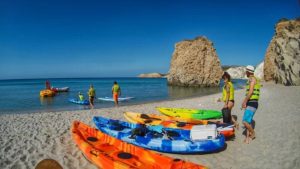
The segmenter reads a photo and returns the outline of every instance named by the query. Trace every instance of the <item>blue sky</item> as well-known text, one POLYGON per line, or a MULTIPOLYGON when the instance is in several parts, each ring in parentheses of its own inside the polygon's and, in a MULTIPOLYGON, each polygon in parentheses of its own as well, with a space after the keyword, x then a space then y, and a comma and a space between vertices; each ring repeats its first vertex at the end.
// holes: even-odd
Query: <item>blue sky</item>
POLYGON ((98 0, 73 1, 53 0, 34 1, 26 0, 9 0, 0 2, 0 79, 21 78, 78 77, 124 77, 135 76, 140 73, 151 72, 159 72, 164 73, 168 71, 175 43, 187 39, 193 39, 198 36, 204 35, 213 42, 222 65, 238 65, 257 64, 263 60, 266 49, 274 33, 274 25, 281 18, 287 18, 291 19, 300 16, 300 9, 298 0, 259 0, 255 1, 245 0, 217 0, 205 1, 197 0, 193 1, 189 0, 119 0, 104 1, 98 0))

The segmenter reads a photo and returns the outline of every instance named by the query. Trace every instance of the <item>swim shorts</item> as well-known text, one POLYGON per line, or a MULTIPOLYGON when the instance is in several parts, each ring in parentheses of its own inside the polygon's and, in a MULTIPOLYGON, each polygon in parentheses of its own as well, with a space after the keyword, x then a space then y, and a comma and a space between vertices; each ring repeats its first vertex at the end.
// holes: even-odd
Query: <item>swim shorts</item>
POLYGON ((244 113, 243 120, 244 121, 250 124, 252 123, 252 120, 255 113, 257 109, 253 107, 249 106, 247 106, 244 113))
POLYGON ((114 93, 113 95, 113 99, 116 100, 118 100, 118 93, 114 93))

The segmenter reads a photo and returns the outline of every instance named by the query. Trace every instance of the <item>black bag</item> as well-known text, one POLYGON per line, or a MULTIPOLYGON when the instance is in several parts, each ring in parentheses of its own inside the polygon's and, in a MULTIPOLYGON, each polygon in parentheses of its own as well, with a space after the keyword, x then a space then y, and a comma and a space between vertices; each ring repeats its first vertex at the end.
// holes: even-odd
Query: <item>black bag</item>
POLYGON ((228 108, 224 108, 222 109, 223 123, 231 123, 231 112, 228 108))

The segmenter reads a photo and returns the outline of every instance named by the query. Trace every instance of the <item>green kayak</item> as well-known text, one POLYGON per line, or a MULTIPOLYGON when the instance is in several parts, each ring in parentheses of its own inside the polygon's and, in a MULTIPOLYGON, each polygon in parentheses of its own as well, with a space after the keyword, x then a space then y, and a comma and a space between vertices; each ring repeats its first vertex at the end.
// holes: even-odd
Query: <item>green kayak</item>
POLYGON ((220 111, 212 110, 202 110, 196 109, 178 108, 172 108, 158 107, 157 110, 161 112, 163 114, 168 116, 177 117, 185 119, 192 119, 201 120, 214 119, 218 119, 222 117, 222 113, 220 111))

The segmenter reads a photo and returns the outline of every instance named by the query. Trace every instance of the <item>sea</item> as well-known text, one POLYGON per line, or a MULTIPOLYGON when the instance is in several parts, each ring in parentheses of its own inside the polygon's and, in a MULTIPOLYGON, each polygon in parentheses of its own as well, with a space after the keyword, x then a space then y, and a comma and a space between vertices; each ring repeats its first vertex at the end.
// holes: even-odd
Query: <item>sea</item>
MULTIPOLYGON (((167 79, 163 78, 141 78, 131 77, 127 78, 121 77, 123 78, 63 78, 41 79, 26 79, 4 80, 0 80, 0 114, 32 113, 45 112, 65 111, 66 110, 71 111, 89 109, 89 107, 68 102, 68 98, 78 98, 78 92, 84 93, 85 98, 88 98, 87 93, 90 85, 92 84, 96 91, 96 98, 103 97, 112 97, 111 90, 114 81, 117 81, 121 88, 122 94, 120 97, 133 97, 133 99, 124 102, 120 102, 120 106, 167 100, 171 100, 202 96, 208 95, 221 92, 222 80, 219 87, 202 88, 196 87, 185 87, 171 86, 167 85, 167 79), (46 80, 50 81, 52 87, 68 87, 70 88, 69 92, 58 93, 53 97, 45 97, 47 98, 40 97, 39 92, 45 88, 45 82, 46 80)), ((103 101, 95 99, 95 108, 114 107, 114 102, 103 101)), ((233 83, 236 89, 241 88, 245 85, 246 81, 242 79, 234 79, 233 83)))

